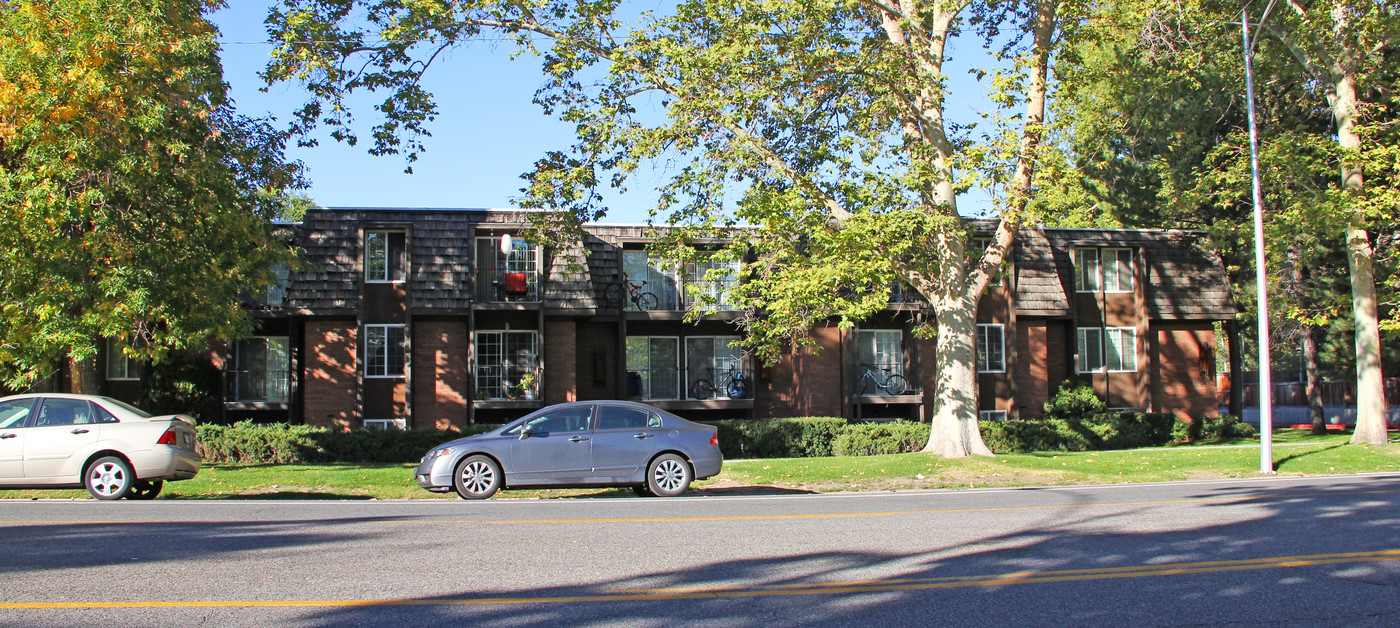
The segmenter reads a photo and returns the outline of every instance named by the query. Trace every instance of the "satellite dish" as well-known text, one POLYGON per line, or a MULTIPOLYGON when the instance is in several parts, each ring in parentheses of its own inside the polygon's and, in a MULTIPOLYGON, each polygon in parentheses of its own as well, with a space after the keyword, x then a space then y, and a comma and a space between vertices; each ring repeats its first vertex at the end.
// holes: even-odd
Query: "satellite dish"
POLYGON ((502 234, 500 241, 500 249, 502 254, 509 255, 513 249, 513 240, 510 234, 502 234))

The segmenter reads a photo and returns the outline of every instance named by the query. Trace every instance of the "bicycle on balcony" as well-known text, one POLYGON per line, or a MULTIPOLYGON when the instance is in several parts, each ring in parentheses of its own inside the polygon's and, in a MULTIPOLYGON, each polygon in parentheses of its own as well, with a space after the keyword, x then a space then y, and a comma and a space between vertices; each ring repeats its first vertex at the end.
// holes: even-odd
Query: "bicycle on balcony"
POLYGON ((911 390, 908 382, 902 375, 892 372, 892 368, 884 367, 878 367, 874 365, 862 364, 865 369, 861 377, 857 388, 858 394, 865 395, 869 384, 874 384, 876 389, 888 395, 904 395, 911 390))
POLYGON ((689 391, 692 398, 702 400, 710 399, 719 391, 723 391, 730 399, 744 398, 749 395, 749 376, 731 364, 727 371, 719 372, 714 368, 706 368, 710 373, 711 379, 699 378, 691 385, 689 391))
POLYGON ((625 272, 619 282, 608 285, 603 294, 603 301, 606 306, 612 308, 620 308, 624 303, 624 299, 629 300, 639 310, 645 311, 657 309, 659 301, 655 294, 644 290, 641 282, 630 282, 625 272))

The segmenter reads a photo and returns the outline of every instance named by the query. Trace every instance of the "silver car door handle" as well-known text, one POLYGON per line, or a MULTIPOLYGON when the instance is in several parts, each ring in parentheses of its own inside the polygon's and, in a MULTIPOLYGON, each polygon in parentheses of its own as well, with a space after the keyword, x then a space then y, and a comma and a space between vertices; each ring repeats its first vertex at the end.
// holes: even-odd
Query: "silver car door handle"
POLYGON ((0 439, 8 439, 17 437, 17 434, 10 433, 6 433, 4 434, 0 434, 0 439))
POLYGON ((653 434, 647 433, 638 433, 632 437, 639 439, 644 439, 649 438, 653 436, 653 434))
POLYGON ((572 442, 581 442, 589 440, 589 438, 580 436, 575 436, 568 439, 572 442))
POLYGON ((75 429, 71 431, 71 433, 76 435, 80 434, 84 434, 89 432, 89 430, 85 429, 75 429))

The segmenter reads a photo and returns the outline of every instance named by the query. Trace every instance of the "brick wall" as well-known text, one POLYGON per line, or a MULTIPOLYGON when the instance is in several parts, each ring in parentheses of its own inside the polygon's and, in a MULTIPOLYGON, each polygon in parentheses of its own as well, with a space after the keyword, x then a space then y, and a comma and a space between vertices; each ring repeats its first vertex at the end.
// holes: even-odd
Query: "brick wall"
POLYGON ((1183 419, 1218 415, 1214 366, 1215 332, 1208 323, 1183 323, 1179 324, 1156 324, 1151 331, 1151 371, 1153 412, 1170 412, 1183 419))
POLYGON ((412 344, 413 406, 412 427, 446 429, 467 426, 472 385, 467 348, 469 340, 466 321, 415 322, 412 344))
POLYGON ((307 425, 352 427, 359 425, 356 388, 357 327, 354 322, 334 321, 308 321, 305 325, 305 359, 303 381, 304 398, 303 409, 303 420, 307 425))
POLYGON ((545 357, 542 392, 545 403, 552 404, 578 400, 577 385, 579 368, 576 326, 575 321, 548 321, 545 325, 543 353, 545 357))

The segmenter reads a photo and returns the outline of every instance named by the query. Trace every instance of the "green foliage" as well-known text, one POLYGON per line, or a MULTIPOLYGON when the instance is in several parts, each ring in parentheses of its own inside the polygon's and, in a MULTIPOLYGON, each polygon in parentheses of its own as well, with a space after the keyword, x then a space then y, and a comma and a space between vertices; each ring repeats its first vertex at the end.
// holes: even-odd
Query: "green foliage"
POLYGON ((262 122, 238 116, 227 99, 219 65, 215 29, 203 16, 218 3, 177 0, 51 0, 42 2, 6 2, 0 10, 0 378, 17 388, 50 372, 54 363, 66 357, 83 360, 93 357, 102 338, 126 339, 128 355, 156 363, 173 351, 198 349, 212 337, 229 338, 248 332, 252 322, 239 305, 238 295, 256 293, 275 281, 274 265, 291 265, 292 253, 273 233, 269 220, 280 204, 280 191, 301 184, 299 168, 282 158, 284 135, 262 122))
POLYGON ((1102 412, 1082 418, 1054 418, 998 422, 983 422, 980 427, 985 441, 995 453, 1024 453, 1036 451, 1091 451, 1129 449, 1164 445, 1172 440, 1174 418, 1171 414, 1118 412, 1102 412))
POLYGON ((1082 419, 1095 416, 1102 413, 1106 410, 1106 404, 1099 398, 1091 385, 1083 379, 1077 378, 1071 378, 1061 384, 1055 396, 1043 404, 1046 419, 1082 419))
POLYGON ((142 388, 136 405, 155 414, 184 414, 194 417, 200 422, 215 421, 220 415, 222 399, 219 393, 222 386, 222 375, 206 357, 197 354, 179 353, 151 366, 142 381, 142 388))
POLYGON ((850 424, 837 437, 832 448, 833 454, 838 456, 877 455, 917 452, 928 442, 928 424, 904 421, 876 422, 850 424))
POLYGON ((304 463, 395 463, 416 462, 432 447, 463 436, 490 431, 500 425, 476 425, 459 432, 430 429, 403 430, 364 428, 346 431, 282 423, 262 424, 243 421, 231 425, 197 424, 200 451, 206 462, 281 464, 304 463))
POLYGON ((848 424, 844 418, 824 417, 805 417, 756 420, 731 419, 712 422, 717 428, 722 455, 729 459, 749 458, 810 457, 829 456, 833 454, 833 442, 848 424))

